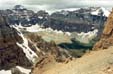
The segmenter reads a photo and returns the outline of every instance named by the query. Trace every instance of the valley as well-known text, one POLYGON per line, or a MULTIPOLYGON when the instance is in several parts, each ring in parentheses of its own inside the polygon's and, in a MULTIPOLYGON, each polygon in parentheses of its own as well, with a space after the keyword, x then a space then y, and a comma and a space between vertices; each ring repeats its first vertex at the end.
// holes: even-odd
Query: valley
POLYGON ((111 12, 106 9, 102 7, 94 7, 80 8, 72 11, 66 10, 56 11, 50 14, 46 11, 42 10, 35 12, 32 10, 28 9, 21 5, 15 5, 12 9, 0 10, 0 74, 113 74, 113 50, 112 52, 113 46, 113 9, 111 12))

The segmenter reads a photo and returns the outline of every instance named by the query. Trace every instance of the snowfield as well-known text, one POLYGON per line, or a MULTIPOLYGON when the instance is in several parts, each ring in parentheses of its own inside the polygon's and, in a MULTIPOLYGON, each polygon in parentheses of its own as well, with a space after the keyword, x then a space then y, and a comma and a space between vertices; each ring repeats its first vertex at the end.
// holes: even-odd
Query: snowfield
POLYGON ((35 25, 33 25, 29 27, 25 27, 21 26, 21 23, 18 27, 17 25, 18 29, 22 30, 33 33, 38 32, 42 32, 40 31, 47 32, 53 32, 57 34, 61 34, 65 33, 65 34, 70 36, 72 34, 69 32, 63 32, 60 30, 54 30, 51 28, 43 28, 37 24, 35 25))

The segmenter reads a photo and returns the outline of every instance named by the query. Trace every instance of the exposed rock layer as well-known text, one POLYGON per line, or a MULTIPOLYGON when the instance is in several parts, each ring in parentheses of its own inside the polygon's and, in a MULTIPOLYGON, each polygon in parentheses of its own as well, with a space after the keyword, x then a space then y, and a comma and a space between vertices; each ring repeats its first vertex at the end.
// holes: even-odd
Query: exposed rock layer
POLYGON ((102 49, 106 49, 111 46, 113 45, 113 9, 112 11, 108 18, 106 24, 105 22, 105 27, 102 35, 99 41, 94 45, 93 50, 96 50, 100 48, 102 49))
MULTIPOLYGON (((34 63, 31 62, 28 58, 27 56, 26 58, 26 53, 30 53, 32 56, 32 52, 28 51, 30 50, 27 51, 24 51, 28 49, 24 44, 22 44, 26 42, 25 41, 21 35, 19 35, 20 31, 19 33, 16 28, 10 27, 10 26, 7 21, 6 15, 3 15, 1 12, 0 14, 0 70, 3 69, 7 69, 7 70, 12 68, 16 66, 21 66, 27 68, 31 68, 31 65, 32 67, 34 63), (17 42, 18 43, 23 47, 26 49, 23 49, 19 46, 18 46, 17 42)), ((50 43, 46 42, 40 37, 34 34, 30 34, 32 35, 28 35, 28 37, 26 38, 28 42, 28 47, 29 47, 31 51, 34 51, 38 57, 36 61, 39 61, 40 63, 38 64, 42 63, 40 61, 41 60, 46 57, 50 55, 51 56, 55 58, 53 59, 59 61, 59 60, 69 56, 68 52, 60 48, 53 42, 50 43)))
POLYGON ((17 45, 16 43, 18 42, 21 43, 23 42, 22 38, 19 36, 16 30, 16 29, 10 27, 7 22, 6 20, 6 16, 5 16, 1 14, 0 17, 0 70, 3 69, 8 69, 13 67, 17 65, 25 67, 30 67, 32 65, 28 60, 25 55, 25 54, 22 49, 18 46, 17 45))

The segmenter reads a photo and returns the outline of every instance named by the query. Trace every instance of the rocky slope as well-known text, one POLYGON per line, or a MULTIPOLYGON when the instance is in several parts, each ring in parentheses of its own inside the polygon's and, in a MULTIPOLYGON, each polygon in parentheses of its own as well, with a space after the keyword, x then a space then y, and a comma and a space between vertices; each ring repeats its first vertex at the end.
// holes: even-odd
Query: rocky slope
POLYGON ((0 14, 0 74, 10 74, 14 73, 12 74, 17 74, 17 72, 20 72, 20 73, 21 74, 21 72, 21 71, 18 70, 23 70, 25 71, 22 71, 22 73, 29 74, 25 72, 27 68, 29 73, 30 72, 29 70, 31 69, 33 65, 35 65, 36 62, 39 62, 39 64, 41 60, 47 58, 45 57, 52 56, 53 58, 53 60, 57 60, 58 61, 70 56, 68 52, 63 49, 59 48, 54 42, 48 43, 46 42, 38 36, 34 34, 28 35, 26 38, 19 29, 18 26, 14 25, 10 25, 8 22, 7 15, 4 15, 1 11, 0 14), (25 70, 23 69, 25 68, 25 70), (21 68, 22 67, 24 68, 21 68))
POLYGON ((112 52, 113 47, 110 47, 110 48, 106 50, 94 51, 86 54, 82 57, 78 59, 72 59, 74 60, 67 62, 69 63, 60 63, 54 62, 50 64, 47 64, 43 67, 41 69, 37 67, 34 69, 32 74, 113 74, 113 56, 112 58, 113 54, 113 50, 112 52), (98 58, 97 56, 98 54, 98 58))
POLYGON ((27 58, 26 59, 25 54, 20 47, 17 46, 19 45, 16 45, 17 42, 22 43, 23 41, 21 37, 19 36, 18 36, 17 32, 14 28, 10 28, 7 23, 5 19, 4 21, 5 17, 5 16, 0 15, 0 70, 3 69, 8 69, 17 65, 23 66, 26 67, 31 66, 31 62, 29 62, 27 58), (22 60, 24 61, 21 61, 22 60))
POLYGON ((102 36, 99 42, 96 43, 93 49, 95 50, 99 50, 100 51, 92 51, 87 53, 82 57, 78 59, 72 59, 72 61, 65 62, 61 63, 55 62, 49 63, 42 67, 41 68, 37 66, 32 70, 32 74, 113 74, 113 50, 112 52, 113 46, 113 31, 112 33, 113 29, 113 23, 112 25, 113 19, 113 9, 106 23, 105 28, 103 32, 102 36), (101 50, 102 49, 107 49, 105 50, 101 50))
POLYGON ((107 49, 108 47, 113 46, 113 22, 112 24, 113 20, 113 9, 112 11, 108 18, 106 24, 105 22, 105 26, 102 36, 101 34, 101 39, 96 43, 93 49, 95 50, 100 49, 107 49))

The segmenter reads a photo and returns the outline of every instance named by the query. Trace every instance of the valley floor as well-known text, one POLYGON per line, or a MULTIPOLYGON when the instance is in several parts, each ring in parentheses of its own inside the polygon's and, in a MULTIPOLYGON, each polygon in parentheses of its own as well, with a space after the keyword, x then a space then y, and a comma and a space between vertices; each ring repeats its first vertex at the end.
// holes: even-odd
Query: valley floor
POLYGON ((86 53, 83 57, 76 59, 75 59, 71 61, 66 64, 67 63, 57 63, 55 62, 50 64, 39 70, 40 69, 36 68, 35 69, 33 72, 33 74, 113 74, 113 47, 108 48, 110 49, 96 51, 92 51, 88 53, 86 53))

